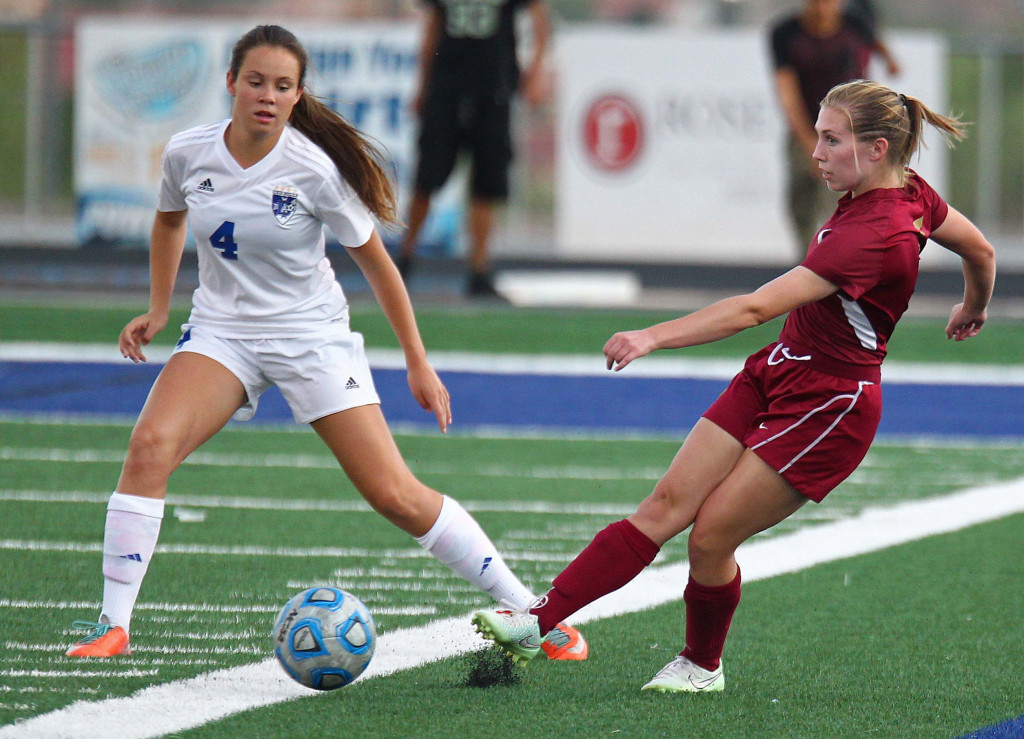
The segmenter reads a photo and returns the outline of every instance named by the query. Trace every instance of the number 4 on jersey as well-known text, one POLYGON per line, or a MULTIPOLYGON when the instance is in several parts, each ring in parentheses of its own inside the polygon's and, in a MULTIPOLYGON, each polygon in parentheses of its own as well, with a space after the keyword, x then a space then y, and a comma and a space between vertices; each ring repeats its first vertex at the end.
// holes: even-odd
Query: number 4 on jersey
POLYGON ((221 251, 221 256, 226 259, 231 260, 238 260, 237 254, 238 246, 233 239, 233 233, 235 225, 233 221, 224 221, 209 238, 210 243, 213 248, 221 251))

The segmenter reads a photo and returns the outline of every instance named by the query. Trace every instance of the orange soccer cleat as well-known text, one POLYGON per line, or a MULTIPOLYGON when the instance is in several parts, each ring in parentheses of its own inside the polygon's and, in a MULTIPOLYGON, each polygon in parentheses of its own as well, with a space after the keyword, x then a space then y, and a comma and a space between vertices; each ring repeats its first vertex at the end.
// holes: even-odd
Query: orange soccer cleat
POLYGON ((589 647, 583 636, 577 629, 563 622, 556 625, 545 637, 541 645, 542 649, 550 660, 582 661, 587 659, 589 652, 589 647))
POLYGON ((121 655, 131 654, 128 633, 121 627, 112 625, 108 623, 98 623, 82 621, 75 621, 71 627, 77 629, 91 629, 91 633, 67 650, 66 656, 73 657, 87 657, 106 658, 121 655))

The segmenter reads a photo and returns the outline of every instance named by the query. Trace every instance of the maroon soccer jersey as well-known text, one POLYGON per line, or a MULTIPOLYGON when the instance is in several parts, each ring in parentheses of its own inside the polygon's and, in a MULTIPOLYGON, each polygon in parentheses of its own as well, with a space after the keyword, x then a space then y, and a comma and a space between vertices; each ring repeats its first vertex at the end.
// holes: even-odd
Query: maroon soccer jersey
POLYGON ((907 308, 916 283, 921 251, 930 234, 943 223, 948 213, 948 204, 922 179, 912 171, 904 188, 876 189, 852 199, 848 193, 839 200, 837 209, 819 232, 802 265, 839 288, 839 292, 825 299, 797 308, 789 314, 780 336, 780 342, 797 350, 808 350, 839 365, 853 365, 842 375, 849 376, 861 367, 865 379, 876 377, 894 327, 907 308))

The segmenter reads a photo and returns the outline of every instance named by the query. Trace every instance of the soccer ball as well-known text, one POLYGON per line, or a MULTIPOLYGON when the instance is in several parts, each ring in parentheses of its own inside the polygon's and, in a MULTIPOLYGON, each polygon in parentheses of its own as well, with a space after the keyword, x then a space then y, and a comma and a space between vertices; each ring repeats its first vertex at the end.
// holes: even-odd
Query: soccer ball
POLYGON ((376 637, 375 624, 365 605, 355 596, 343 590, 330 587, 315 587, 304 591, 291 598, 277 617, 273 633, 275 655, 288 675, 304 686, 318 690, 333 690, 352 683, 366 669, 375 651, 376 637))

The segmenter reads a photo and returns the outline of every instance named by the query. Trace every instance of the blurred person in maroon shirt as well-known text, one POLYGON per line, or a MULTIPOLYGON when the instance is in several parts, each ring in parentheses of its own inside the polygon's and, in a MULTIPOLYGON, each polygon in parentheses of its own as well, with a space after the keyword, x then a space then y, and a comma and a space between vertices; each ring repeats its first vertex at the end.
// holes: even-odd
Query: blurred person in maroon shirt
POLYGON ((891 75, 899 74, 899 65, 888 49, 861 16, 843 10, 842 0, 805 0, 802 12, 780 19, 771 30, 771 50, 778 98, 788 126, 787 157, 788 180, 787 205, 797 237, 801 259, 820 224, 827 219, 835 208, 837 196, 825 187, 816 163, 811 157, 817 138, 814 129, 820 102, 834 85, 867 77, 868 62, 873 54, 879 54, 891 75))

